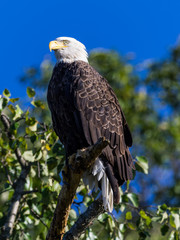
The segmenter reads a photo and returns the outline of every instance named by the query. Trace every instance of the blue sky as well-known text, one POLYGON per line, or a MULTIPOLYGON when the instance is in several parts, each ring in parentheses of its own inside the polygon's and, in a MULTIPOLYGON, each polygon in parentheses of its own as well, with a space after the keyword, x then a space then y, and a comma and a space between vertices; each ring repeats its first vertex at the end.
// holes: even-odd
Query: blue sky
POLYGON ((125 0, 113 0, 109 1, 105 0, 68 1, 26 0, 19 0, 15 1, 11 0, 9 1, 1 1, 0 8, 0 31, 1 35, 0 40, 1 51, 0 66, 0 77, 1 75, 0 93, 7 87, 14 97, 25 96, 25 87, 19 82, 19 78, 23 73, 24 69, 30 66, 38 66, 46 56, 50 55, 48 47, 49 42, 59 36, 68 36, 76 38, 85 44, 88 50, 95 48, 99 48, 114 49, 123 54, 130 52, 136 52, 136 62, 141 62, 148 58, 159 59, 166 56, 170 47, 174 45, 180 33, 180 22, 179 18, 180 0, 125 0))

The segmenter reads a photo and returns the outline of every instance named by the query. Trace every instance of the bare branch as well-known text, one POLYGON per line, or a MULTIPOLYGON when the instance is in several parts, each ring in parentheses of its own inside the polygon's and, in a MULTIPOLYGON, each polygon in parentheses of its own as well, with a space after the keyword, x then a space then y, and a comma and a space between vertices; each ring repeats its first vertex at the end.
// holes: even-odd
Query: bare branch
POLYGON ((9 119, 5 114, 1 113, 1 120, 4 126, 6 131, 9 132, 9 130, 11 123, 9 119))
POLYGON ((22 168, 28 166, 28 164, 24 158, 22 156, 19 148, 16 148, 15 150, 15 154, 17 158, 17 159, 20 164, 22 168))
POLYGON ((47 225, 38 214, 37 212, 36 212, 32 209, 30 209, 31 213, 38 219, 39 219, 44 226, 48 229, 48 226, 47 225))
POLYGON ((98 216, 104 212, 105 212, 103 205, 103 201, 99 199, 93 202, 84 213, 80 215, 80 216, 76 222, 68 232, 64 235, 63 240, 78 240, 81 235, 93 222, 98 216))
POLYGON ((128 203, 125 203, 126 206, 130 208, 131 208, 137 212, 138 215, 139 213, 142 209, 145 213, 151 217, 153 217, 153 215, 149 212, 146 211, 146 208, 149 207, 158 208, 155 206, 150 205, 148 206, 140 207, 136 207, 128 203))
POLYGON ((30 166, 28 166, 23 168, 19 177, 16 182, 14 189, 15 187, 15 189, 9 210, 7 216, 6 221, 2 229, 1 235, 0 236, 0 240, 9 240, 11 235, 12 234, 14 225, 17 215, 20 204, 20 202, 24 188, 27 176, 28 175, 30 170, 30 166))
POLYGON ((102 151, 109 143, 105 138, 100 138, 96 144, 85 149, 79 150, 69 158, 69 165, 68 167, 64 167, 63 174, 63 180, 64 184, 59 195, 57 204, 52 223, 47 236, 45 240, 51 240, 62 239, 65 232, 65 227, 66 227, 70 209, 72 203, 78 186, 81 178, 85 170, 86 170, 92 166, 96 159, 101 153, 102 151))
POLYGON ((22 196, 23 195, 34 193, 39 192, 36 188, 35 190, 25 191, 22 192, 22 196))
POLYGON ((15 121, 15 122, 19 122, 19 121, 27 119, 24 117, 19 117, 21 118, 17 118, 15 121))

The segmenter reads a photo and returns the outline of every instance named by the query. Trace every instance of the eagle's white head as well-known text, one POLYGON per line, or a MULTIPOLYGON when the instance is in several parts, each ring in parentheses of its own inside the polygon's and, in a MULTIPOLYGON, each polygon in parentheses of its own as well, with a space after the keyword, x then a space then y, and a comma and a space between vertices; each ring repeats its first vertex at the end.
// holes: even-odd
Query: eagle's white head
POLYGON ((52 41, 49 43, 49 47, 50 51, 54 50, 56 58, 58 62, 64 62, 71 63, 75 61, 81 61, 88 62, 88 55, 85 46, 81 43, 75 39, 70 37, 58 37, 60 38, 56 38, 56 40, 52 41))

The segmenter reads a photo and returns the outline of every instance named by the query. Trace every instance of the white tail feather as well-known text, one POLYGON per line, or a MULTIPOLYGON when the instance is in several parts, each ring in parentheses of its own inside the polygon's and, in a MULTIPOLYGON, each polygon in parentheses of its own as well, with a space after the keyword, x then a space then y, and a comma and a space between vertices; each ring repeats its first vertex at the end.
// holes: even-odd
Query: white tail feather
MULTIPOLYGON (((102 178, 104 174, 104 171, 102 171, 98 173, 97 175, 97 179, 99 182, 102 178)), ((94 176, 95 176, 95 175, 94 174, 94 176)))
POLYGON ((83 179, 85 185, 89 185, 89 187, 91 190, 95 189, 96 192, 98 189, 98 181, 101 181, 101 191, 103 202, 104 207, 106 211, 112 212, 113 210, 113 192, 110 184, 106 174, 104 166, 102 162, 99 158, 97 158, 90 172, 85 172, 83 179))

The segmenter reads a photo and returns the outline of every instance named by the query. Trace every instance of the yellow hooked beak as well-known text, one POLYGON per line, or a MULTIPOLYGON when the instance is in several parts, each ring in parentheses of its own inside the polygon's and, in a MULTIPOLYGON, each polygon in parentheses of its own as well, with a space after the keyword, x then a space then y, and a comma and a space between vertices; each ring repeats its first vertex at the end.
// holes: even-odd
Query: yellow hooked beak
POLYGON ((60 49, 67 47, 66 44, 65 46, 63 42, 56 41, 52 41, 49 43, 49 47, 50 51, 60 49))

